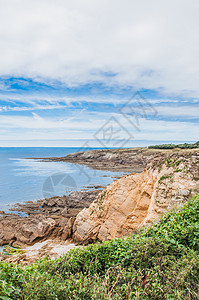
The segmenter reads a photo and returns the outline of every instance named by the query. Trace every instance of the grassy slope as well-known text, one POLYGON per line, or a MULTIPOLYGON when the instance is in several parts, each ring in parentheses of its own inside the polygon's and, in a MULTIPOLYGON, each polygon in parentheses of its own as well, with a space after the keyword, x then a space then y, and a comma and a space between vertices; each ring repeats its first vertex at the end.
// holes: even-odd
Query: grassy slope
POLYGON ((30 266, 23 268, 4 263, 0 263, 0 299, 101 299, 195 299, 199 299, 198 289, 199 259, 198 243, 199 233, 199 195, 187 202, 181 210, 172 212, 165 215, 160 221, 149 228, 141 231, 129 238, 121 239, 116 239, 99 244, 99 243, 82 248, 72 250, 64 256, 53 261, 47 260, 42 260, 30 266))

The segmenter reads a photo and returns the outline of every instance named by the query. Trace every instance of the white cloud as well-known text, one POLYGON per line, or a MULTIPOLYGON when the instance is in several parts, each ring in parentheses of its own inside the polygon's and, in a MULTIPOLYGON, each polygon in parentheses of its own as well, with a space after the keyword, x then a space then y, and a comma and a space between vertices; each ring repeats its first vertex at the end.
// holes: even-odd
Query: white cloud
MULTIPOLYGON (((23 138, 24 140, 37 139, 43 140, 76 139, 93 139, 95 133, 110 119, 110 114, 106 114, 97 112, 88 112, 84 111, 82 115, 65 118, 44 118, 37 114, 33 113, 32 116, 1 116, 0 121, 0 128, 4 128, 4 131, 0 132, 0 140, 19 140, 23 138)), ((118 122, 130 132, 135 140, 153 140, 160 141, 164 139, 165 141, 186 140, 191 141, 198 140, 198 133, 199 127, 197 123, 191 122, 185 122, 157 120, 147 120, 139 117, 139 131, 131 124, 136 120, 130 119, 131 123, 119 114, 114 114, 118 122)), ((115 126, 114 130, 120 128, 115 126)), ((122 137, 120 133, 120 138, 122 137)))
POLYGON ((4 112, 7 111, 5 112, 14 111, 19 112, 24 111, 41 110, 51 110, 64 108, 67 106, 63 105, 34 105, 29 107, 21 106, 4 106, 0 107, 0 111, 4 112))
POLYGON ((179 93, 198 97, 199 93, 198 79, 199 75, 199 62, 198 58, 199 46, 199 37, 198 33, 199 21, 198 14, 199 2, 192 0, 170 0, 166 1, 154 0, 125 0, 125 2, 121 0, 76 0, 72 1, 66 0, 0 0, 0 76, 19 76, 36 78, 40 80, 60 80, 70 85, 85 83, 100 80, 108 85, 113 84, 124 86, 128 85, 134 86, 138 89, 142 87, 161 90, 167 93, 179 93), (108 77, 102 72, 111 72, 118 75, 108 77))
MULTIPOLYGON (((198 33, 199 23, 198 13, 199 9, 199 2, 192 0, 170 0, 166 1, 154 0, 124 0, 72 0, 0 0, 0 77, 12 77, 31 78, 39 82, 46 82, 56 89, 36 90, 32 92, 26 88, 28 81, 21 79, 14 80, 24 89, 18 91, 11 87, 9 82, 0 81, 1 97, 0 140, 57 139, 92 139, 95 132, 103 125, 113 112, 103 109, 103 103, 117 105, 128 101, 121 88, 129 86, 137 90, 142 88, 159 90, 162 97, 158 99, 146 99, 155 106, 158 113, 156 119, 150 120, 140 119, 140 132, 136 132, 132 125, 118 114, 114 114, 126 129, 132 132, 135 139, 154 140, 193 140, 198 140, 198 124, 189 120, 198 118, 199 112, 198 104, 199 88, 198 80, 199 76, 199 37, 198 33), (80 97, 77 93, 72 94, 63 93, 65 85, 81 88, 81 84, 92 83, 100 80, 105 85, 114 87, 117 95, 103 94, 91 93, 80 97), (78 102, 101 103, 101 107, 96 105, 94 113, 82 109, 78 102), (190 122, 179 122, 182 118, 190 122), (194 98, 189 105, 189 97, 194 98), (174 97, 178 94, 184 97, 174 97)), ((88 105, 88 110, 93 107, 88 105)))
POLYGON ((199 114, 199 106, 194 105, 186 106, 181 105, 179 106, 156 106, 156 108, 158 115, 164 116, 167 117, 176 117, 176 118, 180 117, 184 119, 189 118, 198 118, 199 114))

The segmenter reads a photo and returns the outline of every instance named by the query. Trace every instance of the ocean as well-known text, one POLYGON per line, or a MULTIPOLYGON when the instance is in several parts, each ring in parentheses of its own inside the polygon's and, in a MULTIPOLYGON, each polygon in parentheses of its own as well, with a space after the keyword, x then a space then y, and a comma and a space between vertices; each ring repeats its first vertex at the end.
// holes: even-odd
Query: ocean
POLYGON ((21 147, 12 148, 0 147, 0 209, 8 213, 13 204, 28 201, 33 201, 47 197, 62 196, 72 191, 77 191, 86 188, 91 188, 96 185, 106 185, 111 183, 115 179, 114 177, 124 174, 120 172, 114 172, 95 170, 89 168, 89 167, 63 162, 44 162, 30 158, 46 157, 55 157, 66 156, 67 154, 77 152, 80 148, 58 148, 52 147, 48 148, 40 147, 21 147))

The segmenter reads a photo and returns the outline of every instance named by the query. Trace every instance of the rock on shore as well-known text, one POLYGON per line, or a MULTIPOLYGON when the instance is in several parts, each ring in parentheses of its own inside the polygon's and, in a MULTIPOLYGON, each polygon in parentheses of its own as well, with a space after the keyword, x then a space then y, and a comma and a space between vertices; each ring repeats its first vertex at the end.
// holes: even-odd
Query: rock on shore
POLYGON ((83 208, 88 207, 97 196, 101 190, 97 190, 93 191, 71 192, 69 195, 61 197, 57 197, 21 204, 16 205, 13 210, 26 213, 26 218, 15 214, 2 214, 0 218, 0 245, 8 244, 15 246, 31 245, 39 241, 45 240, 49 238, 58 238, 62 240, 65 240, 71 237, 73 223, 76 216, 83 208))

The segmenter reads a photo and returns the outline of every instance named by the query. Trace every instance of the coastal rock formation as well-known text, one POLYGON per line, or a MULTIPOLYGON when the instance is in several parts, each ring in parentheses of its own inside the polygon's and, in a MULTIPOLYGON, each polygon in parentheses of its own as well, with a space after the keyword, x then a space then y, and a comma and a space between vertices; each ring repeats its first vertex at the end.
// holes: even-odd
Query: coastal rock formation
POLYGON ((14 211, 23 212, 29 215, 36 215, 40 214, 51 217, 56 216, 62 216, 68 218, 76 216, 82 209, 88 207, 97 196, 101 190, 97 190, 81 191, 75 192, 71 192, 70 194, 62 196, 57 196, 40 200, 36 202, 29 201, 25 203, 18 203, 10 210, 14 211))
POLYGON ((130 148, 128 149, 119 149, 97 150, 93 150, 74 153, 70 154, 65 157, 54 157, 45 159, 41 158, 42 160, 46 161, 60 161, 78 164, 81 165, 86 165, 94 169, 114 171, 129 172, 142 172, 148 161, 153 157, 155 153, 159 153, 161 150, 152 150, 145 148, 130 148))
POLYGON ((31 245, 39 241, 45 240, 49 238, 57 238, 61 240, 65 240, 71 237, 72 233, 72 228, 75 217, 83 208, 88 207, 97 196, 101 190, 96 190, 94 191, 89 191, 73 192, 66 196, 60 197, 53 197, 48 199, 40 200, 36 202, 30 202, 23 204, 17 204, 13 210, 25 213, 28 215, 26 217, 15 214, 2 214, 0 217, 0 245, 8 244, 15 246, 31 245))
POLYGON ((109 185, 87 209, 83 209, 76 217, 73 227, 73 238, 76 242, 86 244, 100 239, 100 241, 124 236, 129 234, 145 225, 149 225, 155 220, 159 218, 163 213, 172 207, 182 205, 188 198, 192 194, 196 193, 199 189, 199 152, 195 151, 178 151, 165 154, 161 153, 153 158, 142 173, 138 174, 133 174, 127 175, 109 185))
POLYGON ((65 254, 70 250, 76 247, 82 247, 80 246, 76 246, 75 244, 68 240, 67 241, 63 241, 58 239, 47 239, 47 240, 40 242, 35 243, 34 245, 28 246, 23 247, 19 249, 13 249, 12 247, 8 246, 4 249, 4 251, 0 253, 0 261, 5 261, 11 263, 18 263, 22 266, 33 263, 40 259, 48 257, 48 258, 53 259, 57 258, 65 254))
POLYGON ((73 219, 68 220, 66 219, 61 219, 55 220, 51 218, 47 218, 41 215, 36 216, 32 217, 26 217, 28 218, 12 215, 8 215, 0 220, 0 245, 9 244, 13 246, 31 245, 38 241, 42 241, 50 237, 52 238, 59 237, 64 240, 71 236, 71 228, 73 219))

